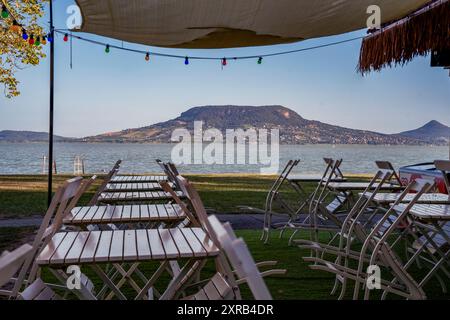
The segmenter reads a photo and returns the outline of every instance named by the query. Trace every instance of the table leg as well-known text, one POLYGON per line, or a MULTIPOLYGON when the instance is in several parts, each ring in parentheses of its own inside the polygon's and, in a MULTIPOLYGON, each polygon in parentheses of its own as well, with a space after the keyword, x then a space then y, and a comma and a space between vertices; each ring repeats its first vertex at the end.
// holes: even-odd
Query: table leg
POLYGON ((169 262, 167 261, 163 261, 160 266, 141 290, 135 298, 135 300, 139 300, 143 298, 148 290, 152 287, 157 280, 166 269, 169 265, 169 262))
POLYGON ((92 269, 102 280, 116 295, 120 300, 126 300, 126 298, 123 294, 108 277, 101 268, 97 265, 90 265, 90 266, 92 269))
MULTIPOLYGON (((183 266, 183 267, 178 275, 173 278, 164 292, 159 299, 164 300, 168 300, 173 298, 176 294, 179 289, 183 284, 183 278, 188 274, 186 273, 192 272, 192 268, 193 268, 197 260, 191 259, 183 266)), ((198 267, 202 264, 197 264, 197 268, 198 267)))

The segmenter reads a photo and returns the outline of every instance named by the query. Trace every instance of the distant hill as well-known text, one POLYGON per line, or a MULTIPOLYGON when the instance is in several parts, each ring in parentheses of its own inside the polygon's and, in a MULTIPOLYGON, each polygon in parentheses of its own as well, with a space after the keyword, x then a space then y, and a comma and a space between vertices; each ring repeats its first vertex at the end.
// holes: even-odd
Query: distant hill
MULTIPOLYGON (((24 131, 5 130, 0 132, 0 142, 44 142, 48 141, 48 133, 44 132, 24 131)), ((70 141, 74 139, 68 138, 54 135, 54 141, 70 141)))
POLYGON ((447 126, 435 120, 429 122, 423 126, 417 129, 400 133, 399 135, 416 139, 422 140, 430 143, 437 144, 448 143, 450 136, 450 127, 447 126))
POLYGON ((259 129, 264 128, 269 129, 278 128, 280 132, 280 139, 282 144, 369 144, 418 145, 427 143, 419 139, 401 135, 391 135, 368 131, 351 129, 305 119, 295 112, 285 107, 276 105, 268 106, 228 106, 209 106, 195 107, 188 110, 175 119, 140 128, 123 130, 118 132, 112 132, 84 138, 83 141, 94 142, 141 142, 164 143, 170 142, 172 131, 177 128, 186 128, 193 131, 194 121, 204 121, 203 129, 216 128, 223 132, 227 129, 240 128, 246 129, 252 127, 259 129))

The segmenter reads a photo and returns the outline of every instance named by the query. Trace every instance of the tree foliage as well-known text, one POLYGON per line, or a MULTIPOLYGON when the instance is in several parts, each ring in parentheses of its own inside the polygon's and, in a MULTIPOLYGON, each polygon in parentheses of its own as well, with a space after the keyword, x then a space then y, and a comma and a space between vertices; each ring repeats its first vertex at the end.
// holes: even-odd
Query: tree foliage
POLYGON ((44 16, 44 4, 48 1, 44 0, 0 0, 0 4, 5 4, 10 15, 6 18, 0 18, 0 85, 4 85, 4 93, 6 97, 10 98, 20 95, 19 82, 16 77, 16 72, 28 66, 33 66, 38 65, 41 59, 46 57, 43 51, 43 46, 30 45, 27 41, 22 38, 22 32, 21 28, 12 28, 14 19, 24 28, 29 35, 33 34, 35 38, 45 36, 45 31, 39 24, 40 19, 44 16))

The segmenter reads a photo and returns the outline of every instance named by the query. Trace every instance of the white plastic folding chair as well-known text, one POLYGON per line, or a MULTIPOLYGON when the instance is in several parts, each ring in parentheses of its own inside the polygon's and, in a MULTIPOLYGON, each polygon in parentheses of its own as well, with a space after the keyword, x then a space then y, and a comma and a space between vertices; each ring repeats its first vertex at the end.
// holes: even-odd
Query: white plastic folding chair
POLYGON ((105 191, 106 187, 111 180, 112 179, 116 176, 119 170, 119 165, 121 160, 119 160, 116 164, 108 173, 103 179, 102 183, 101 184, 98 188, 96 192, 89 202, 88 205, 92 206, 95 205, 101 201, 102 197, 102 193, 105 191))
MULTIPOLYGON (((207 214, 202 202, 195 188, 183 176, 177 176, 178 184, 187 197, 192 206, 193 211, 192 215, 194 215, 204 229, 220 249, 221 247, 221 243, 219 238, 218 238, 213 226, 207 216, 207 214)), ((274 275, 286 274, 286 270, 275 269, 271 270, 268 270, 258 274, 259 277, 264 277, 274 275)), ((272 266, 278 263, 275 261, 264 261, 256 264, 253 262, 256 268, 266 266, 272 266)), ((235 268, 234 274, 241 278, 236 280, 236 284, 241 284, 247 281, 246 278, 241 276, 235 265, 232 266, 235 268)), ((198 271, 190 280, 195 280, 199 281, 198 271)), ((227 272, 229 272, 228 267, 220 267, 227 272)), ((229 233, 230 237, 234 235, 234 233, 229 233)), ((228 231, 231 231, 231 226, 229 226, 228 231)), ((219 262, 224 263, 224 261, 219 259, 219 262)), ((199 271, 203 266, 198 266, 199 271)))
MULTIPOLYGON (((12 277, 19 272, 26 260, 33 252, 33 248, 30 244, 25 244, 11 252, 5 252, 0 255, 0 287, 9 282, 12 277)), ((40 279, 38 278, 23 291, 18 293, 16 297, 17 299, 30 300, 59 300, 60 298, 53 290, 40 279)))
MULTIPOLYGON (((342 284, 342 288, 340 298, 344 297, 346 286, 348 280, 353 280, 355 284, 353 299, 359 299, 361 285, 365 285, 368 279, 370 275, 364 271, 364 267, 370 265, 376 265, 380 267, 384 267, 392 277, 390 280, 380 279, 380 286, 382 290, 410 299, 421 299, 425 298, 425 294, 418 284, 405 269, 401 260, 393 250, 393 246, 397 241, 393 243, 387 242, 402 223, 411 208, 417 201, 423 193, 428 192, 433 186, 426 182, 423 186, 412 200, 400 210, 395 210, 402 203, 403 199, 411 190, 418 189, 415 182, 411 182, 404 190, 396 201, 391 207, 377 222, 374 226, 368 229, 364 229, 364 223, 360 221, 361 211, 350 224, 351 227, 341 233, 345 235, 345 241, 341 239, 340 246, 333 251, 328 248, 327 252, 338 256, 334 261, 326 260, 322 257, 306 257, 304 260, 315 263, 309 267, 313 269, 327 271, 335 274, 340 277, 342 284), (360 251, 352 250, 352 244, 356 238, 363 244, 360 251), (356 261, 358 265, 357 269, 349 267, 350 261, 356 261), (344 247, 341 243, 345 243, 344 247)), ((368 299, 370 294, 369 288, 365 286, 364 295, 364 299, 368 299)))
MULTIPOLYGON (((281 191, 281 187, 285 184, 290 173, 300 162, 300 160, 289 160, 281 172, 277 177, 271 186, 268 192, 265 200, 264 209, 256 208, 248 206, 238 206, 238 209, 252 212, 264 214, 263 230, 262 231, 261 240, 268 244, 271 229, 278 227, 272 224, 272 216, 287 216, 289 221, 297 219, 297 215, 300 211, 299 208, 293 208, 285 199, 281 191), (278 206, 282 209, 275 211, 275 206, 278 206)), ((285 222, 279 224, 282 228, 287 225, 285 222)))
POLYGON ((208 220, 211 227, 211 232, 215 234, 215 238, 217 239, 220 246, 225 252, 229 262, 230 262, 239 278, 245 280, 245 282, 249 287, 253 295, 256 300, 271 300, 272 297, 255 262, 242 238, 237 239, 229 223, 222 225, 216 216, 210 216, 208 220))
POLYGON ((394 185, 402 185, 402 183, 399 176, 396 171, 391 162, 387 161, 375 161, 375 162, 377 166, 380 170, 385 170, 390 171, 392 172, 392 176, 390 178, 388 182, 394 185))
MULTIPOLYGON (((11 298, 17 298, 23 287, 29 285, 35 281, 39 271, 35 259, 50 240, 54 234, 61 229, 63 216, 73 208, 83 193, 89 188, 94 179, 88 179, 84 180, 80 177, 66 181, 61 187, 60 185, 53 197, 50 205, 37 232, 31 248, 30 254, 28 254, 18 273, 17 277, 13 277, 8 281, 12 283, 12 289, 5 290, 1 290, 0 294, 5 295, 11 298)), ((93 283, 82 273, 81 280, 82 289, 73 292, 81 298, 87 298, 92 297, 93 283)))
POLYGON ((329 184, 336 179, 339 175, 338 171, 342 162, 342 159, 337 160, 327 159, 327 166, 320 181, 312 194, 309 204, 309 213, 303 221, 292 223, 291 228, 295 230, 288 241, 291 245, 298 231, 303 230, 309 230, 311 234, 311 240, 317 241, 319 231, 327 231, 334 234, 340 230, 342 225, 342 221, 346 214, 343 210, 348 201, 348 194, 342 192, 334 193, 328 188, 329 184), (332 197, 332 200, 327 200, 332 197))

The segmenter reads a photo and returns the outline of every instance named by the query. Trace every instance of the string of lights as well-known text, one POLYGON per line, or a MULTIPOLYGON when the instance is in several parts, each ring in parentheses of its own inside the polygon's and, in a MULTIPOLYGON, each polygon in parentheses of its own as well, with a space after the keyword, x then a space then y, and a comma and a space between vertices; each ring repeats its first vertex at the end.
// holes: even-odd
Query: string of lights
MULTIPOLYGON (((63 41, 67 42, 71 39, 75 39, 96 45, 104 47, 105 53, 110 53, 112 49, 126 51, 141 54, 143 55, 145 60, 149 61, 151 56, 179 59, 183 60, 185 65, 189 65, 190 60, 215 60, 220 61, 222 67, 226 67, 229 60, 243 60, 256 59, 257 64, 262 64, 264 58, 277 56, 297 53, 314 50, 360 40, 364 38, 364 36, 360 36, 343 40, 328 43, 309 47, 263 54, 258 55, 238 56, 227 56, 223 57, 213 56, 190 56, 170 54, 153 51, 148 51, 115 45, 100 41, 91 39, 71 33, 69 33, 67 29, 55 29, 54 33, 63 35, 63 41)), ((27 31, 25 27, 16 20, 4 4, 2 4, 1 18, 5 19, 9 19, 12 21, 10 26, 11 30, 21 35, 24 41, 36 46, 43 45, 54 40, 51 36, 51 33, 47 33, 38 35, 27 31)))
POLYGON ((75 34, 70 34, 60 29, 58 29, 54 32, 63 35, 63 41, 68 42, 70 37, 79 40, 104 47, 105 53, 110 53, 112 49, 132 52, 144 55, 146 61, 150 61, 150 56, 154 56, 179 59, 182 59, 187 66, 190 60, 216 60, 221 62, 222 66, 226 66, 229 60, 241 60, 256 59, 257 64, 262 64, 264 58, 277 56, 296 53, 334 46, 363 39, 365 36, 360 36, 343 40, 310 47, 277 52, 258 55, 238 56, 227 56, 223 57, 215 56, 190 56, 169 54, 158 52, 135 49, 117 45, 115 45, 100 41, 86 38, 75 34))
POLYGON ((2 7, 0 15, 2 19, 12 21, 9 27, 11 31, 21 36, 23 40, 28 42, 31 45, 39 46, 42 45, 46 45, 47 41, 51 41, 53 40, 50 33, 37 34, 34 32, 28 32, 24 26, 20 23, 19 23, 14 15, 6 6, 2 0, 2 7))

